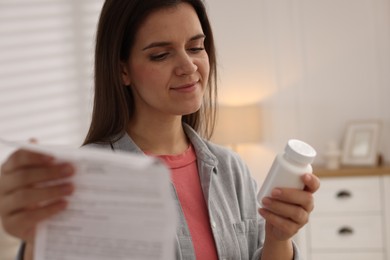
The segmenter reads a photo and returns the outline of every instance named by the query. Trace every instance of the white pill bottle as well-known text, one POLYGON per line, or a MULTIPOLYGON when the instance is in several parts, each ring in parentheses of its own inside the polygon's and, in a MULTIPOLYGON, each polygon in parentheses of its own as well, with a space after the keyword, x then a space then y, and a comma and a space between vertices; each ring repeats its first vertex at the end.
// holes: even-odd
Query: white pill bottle
POLYGON ((290 188, 303 189, 304 185, 301 178, 306 173, 312 173, 313 171, 311 164, 314 160, 316 153, 315 149, 306 143, 296 139, 290 139, 285 147, 284 153, 276 156, 263 184, 258 193, 257 198, 260 204, 263 198, 271 196, 271 193, 274 188, 290 188))

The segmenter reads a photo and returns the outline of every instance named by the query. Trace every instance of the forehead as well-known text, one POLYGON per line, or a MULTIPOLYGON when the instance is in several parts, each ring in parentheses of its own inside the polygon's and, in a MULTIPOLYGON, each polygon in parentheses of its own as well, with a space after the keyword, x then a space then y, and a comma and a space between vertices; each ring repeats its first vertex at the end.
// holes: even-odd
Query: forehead
POLYGON ((157 10, 148 15, 145 20, 140 26, 136 35, 136 43, 141 42, 145 43, 158 40, 172 40, 182 38, 188 38, 200 33, 203 33, 202 27, 196 12, 190 4, 186 3, 181 3, 173 7, 169 7, 157 10))

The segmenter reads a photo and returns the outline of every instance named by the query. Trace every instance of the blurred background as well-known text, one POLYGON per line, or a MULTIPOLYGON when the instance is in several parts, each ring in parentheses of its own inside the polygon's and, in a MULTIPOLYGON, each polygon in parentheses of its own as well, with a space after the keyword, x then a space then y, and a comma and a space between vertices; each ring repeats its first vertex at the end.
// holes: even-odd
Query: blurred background
MULTIPOLYGON (((217 48, 219 75, 219 102, 225 106, 237 106, 256 105, 261 113, 255 117, 260 121, 252 128, 262 133, 251 140, 224 140, 223 144, 228 144, 244 158, 257 181, 261 184, 276 154, 282 151, 288 139, 297 138, 308 142, 318 151, 317 164, 322 164, 329 142, 341 148, 346 126, 350 121, 379 120, 383 123, 379 139, 379 151, 385 161, 390 162, 390 4, 387 0, 288 0, 284 1, 262 0, 206 0, 206 4, 214 31, 217 48)), ((79 147, 86 133, 90 119, 92 100, 94 34, 102 0, 0 0, 0 139, 25 141, 32 137, 37 138, 41 143, 66 145, 79 147)), ((0 259, 12 259, 18 242, 0 232, 0 259)), ((12 150, 0 144, 0 161, 4 160, 12 150)))
MULTIPOLYGON (((86 133, 90 118, 92 100, 94 36, 98 17, 103 0, 0 0, 0 138, 9 140, 24 141, 34 137, 41 143, 67 145, 79 148, 86 133)), ((14 260, 19 241, 7 236, 0 228, 0 260, 14 260)), ((0 161, 4 160, 12 149, 0 144, 0 161)))

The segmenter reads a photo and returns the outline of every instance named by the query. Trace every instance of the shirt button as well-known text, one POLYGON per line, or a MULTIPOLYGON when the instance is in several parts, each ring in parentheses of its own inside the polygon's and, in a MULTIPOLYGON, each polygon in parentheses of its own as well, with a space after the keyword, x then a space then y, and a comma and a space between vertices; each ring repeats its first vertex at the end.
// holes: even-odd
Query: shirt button
POLYGON ((213 222, 211 224, 213 229, 217 228, 216 227, 216 225, 215 221, 211 221, 213 222))

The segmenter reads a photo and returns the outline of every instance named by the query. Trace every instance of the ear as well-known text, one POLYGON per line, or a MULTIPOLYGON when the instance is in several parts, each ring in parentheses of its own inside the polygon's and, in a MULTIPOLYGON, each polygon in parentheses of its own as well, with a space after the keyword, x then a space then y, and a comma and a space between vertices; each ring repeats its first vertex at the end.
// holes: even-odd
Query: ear
POLYGON ((126 63, 122 62, 121 61, 120 67, 121 65, 121 69, 122 83, 126 86, 132 85, 131 84, 130 74, 126 63))

